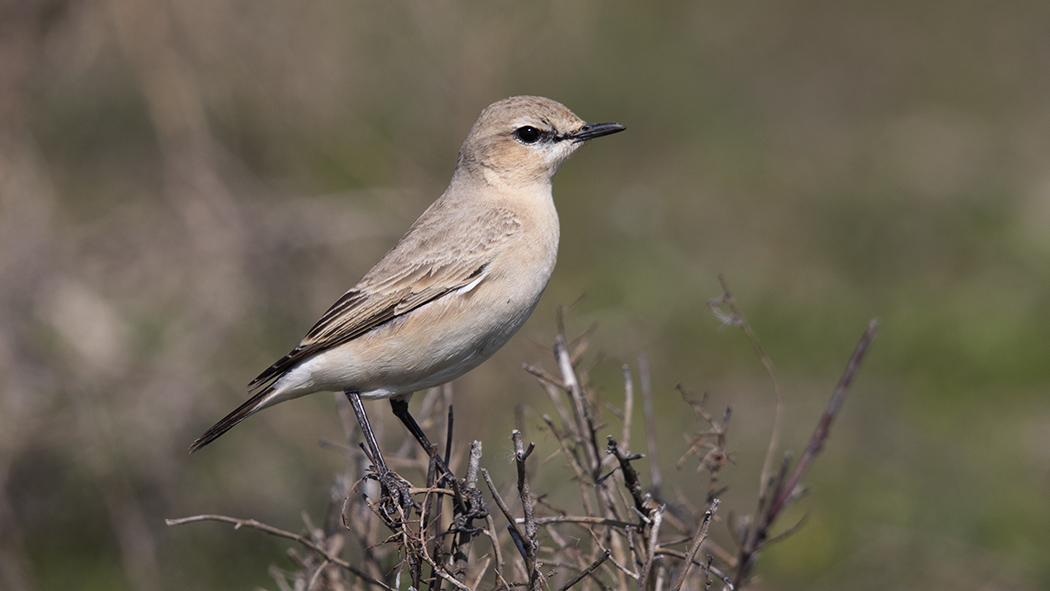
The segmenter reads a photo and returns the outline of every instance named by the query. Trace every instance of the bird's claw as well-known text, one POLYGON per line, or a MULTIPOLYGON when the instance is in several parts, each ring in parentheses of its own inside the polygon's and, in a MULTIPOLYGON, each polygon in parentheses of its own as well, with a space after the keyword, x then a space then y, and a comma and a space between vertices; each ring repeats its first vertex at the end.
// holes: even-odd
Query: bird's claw
POLYGON ((387 469, 371 475, 381 484, 381 494, 378 506, 380 515, 389 526, 394 527, 398 526, 410 517, 413 510, 420 511, 420 506, 411 498, 411 484, 394 472, 387 469))

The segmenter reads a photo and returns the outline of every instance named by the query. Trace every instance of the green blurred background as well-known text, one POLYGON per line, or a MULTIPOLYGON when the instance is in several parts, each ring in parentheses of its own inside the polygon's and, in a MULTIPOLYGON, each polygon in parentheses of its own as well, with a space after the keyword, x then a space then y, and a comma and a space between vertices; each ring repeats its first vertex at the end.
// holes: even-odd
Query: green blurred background
MULTIPOLYGON (((566 321, 573 332, 595 323, 593 381, 615 405, 622 400, 621 366, 647 354, 651 367, 665 478, 687 496, 697 477, 673 466, 697 426, 673 385, 710 392, 712 411, 734 405, 730 444, 737 452, 723 509, 749 513, 773 411, 771 386, 742 333, 721 328, 704 303, 721 293, 716 274, 723 273, 779 371, 788 400, 784 447, 800 451, 869 317, 880 316, 883 326, 796 513, 809 519, 799 534, 761 556, 758 569, 763 589, 1049 589, 1050 575, 1050 2, 504 2, 280 2, 272 0, 0 0, 0 589, 273 589, 265 569, 283 563, 286 543, 208 523, 168 529, 163 518, 210 512, 260 519, 295 531, 302 509, 320 516, 342 457, 317 447, 318 438, 342 436, 331 396, 319 395, 256 416, 198 455, 185 454, 190 441, 243 399, 245 383, 297 342, 317 316, 377 260, 445 186, 464 135, 482 107, 509 94, 541 94, 563 102, 586 120, 623 122, 629 131, 591 144, 563 168, 554 185, 563 234, 558 270, 532 320, 497 357, 456 383, 457 443, 483 438, 489 469, 509 479, 511 405, 519 405, 544 458, 557 447, 535 427, 550 403, 520 363, 547 363, 558 304, 577 303, 566 321)), ((368 405, 394 447, 405 438, 382 403, 368 405)))

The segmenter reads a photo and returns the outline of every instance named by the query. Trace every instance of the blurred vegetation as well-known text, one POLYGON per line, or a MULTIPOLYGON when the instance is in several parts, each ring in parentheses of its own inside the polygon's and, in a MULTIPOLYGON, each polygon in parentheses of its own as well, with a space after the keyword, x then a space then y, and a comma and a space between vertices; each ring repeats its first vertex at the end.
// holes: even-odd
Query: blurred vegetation
MULTIPOLYGON (((823 456, 809 474, 808 523, 791 543, 772 548, 757 565, 764 586, 779 589, 1038 589, 1050 587, 1050 145, 1050 3, 1020 0, 983 4, 887 2, 367 2, 0 0, 0 589, 245 589, 268 584, 266 565, 284 560, 280 542, 206 527, 165 528, 163 518, 207 511, 254 518, 294 529, 302 509, 321 512, 342 458, 315 445, 341 432, 331 399, 320 395, 260 414, 200 454, 186 455, 187 444, 242 399, 246 382, 297 342, 316 317, 388 249, 449 180, 458 146, 480 108, 506 95, 550 95, 590 121, 621 121, 629 132, 586 148, 564 167, 554 184, 563 233, 558 270, 532 320, 510 346, 456 384, 458 450, 475 437, 503 446, 517 404, 543 458, 555 444, 535 429, 549 402, 519 364, 546 356, 557 305, 577 302, 568 322, 599 327, 590 342, 605 353, 590 375, 610 393, 622 387, 621 365, 648 356, 663 438, 675 450, 693 426, 673 386, 710 391, 713 408, 732 403, 737 465, 726 477, 730 495, 754 489, 774 405, 771 388, 747 342, 735 331, 722 331, 703 303, 721 293, 716 276, 723 271, 780 373, 789 397, 784 445, 801 448, 864 324, 879 315, 883 327, 823 456)), ((388 447, 406 440, 384 406, 374 405, 388 447)), ((662 456, 665 476, 687 490, 692 475, 673 472, 675 458, 662 456)))

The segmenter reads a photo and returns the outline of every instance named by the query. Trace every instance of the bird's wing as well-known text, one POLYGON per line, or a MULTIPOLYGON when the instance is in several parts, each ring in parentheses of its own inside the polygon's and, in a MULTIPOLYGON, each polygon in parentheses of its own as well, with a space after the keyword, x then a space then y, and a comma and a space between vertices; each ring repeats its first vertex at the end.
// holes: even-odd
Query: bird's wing
POLYGON ((499 251, 499 246, 520 229, 520 223, 510 212, 496 209, 481 212, 467 223, 475 230, 463 233, 459 227, 456 233, 428 231, 418 223, 356 286, 344 294, 313 326, 298 346, 254 379, 248 386, 249 394, 260 391, 306 358, 354 339, 398 317, 483 279, 487 268, 499 251))

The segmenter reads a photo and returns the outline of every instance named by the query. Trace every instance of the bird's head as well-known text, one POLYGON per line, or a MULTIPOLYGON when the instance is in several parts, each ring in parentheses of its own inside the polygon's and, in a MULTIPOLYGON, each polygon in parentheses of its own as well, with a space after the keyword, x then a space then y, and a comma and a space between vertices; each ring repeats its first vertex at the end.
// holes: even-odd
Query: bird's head
POLYGON ((626 127, 616 123, 588 124, 563 105, 550 99, 536 96, 515 96, 495 102, 482 111, 460 149, 459 166, 462 173, 481 174, 490 183, 517 187, 549 183, 561 164, 587 140, 622 131, 626 127))

